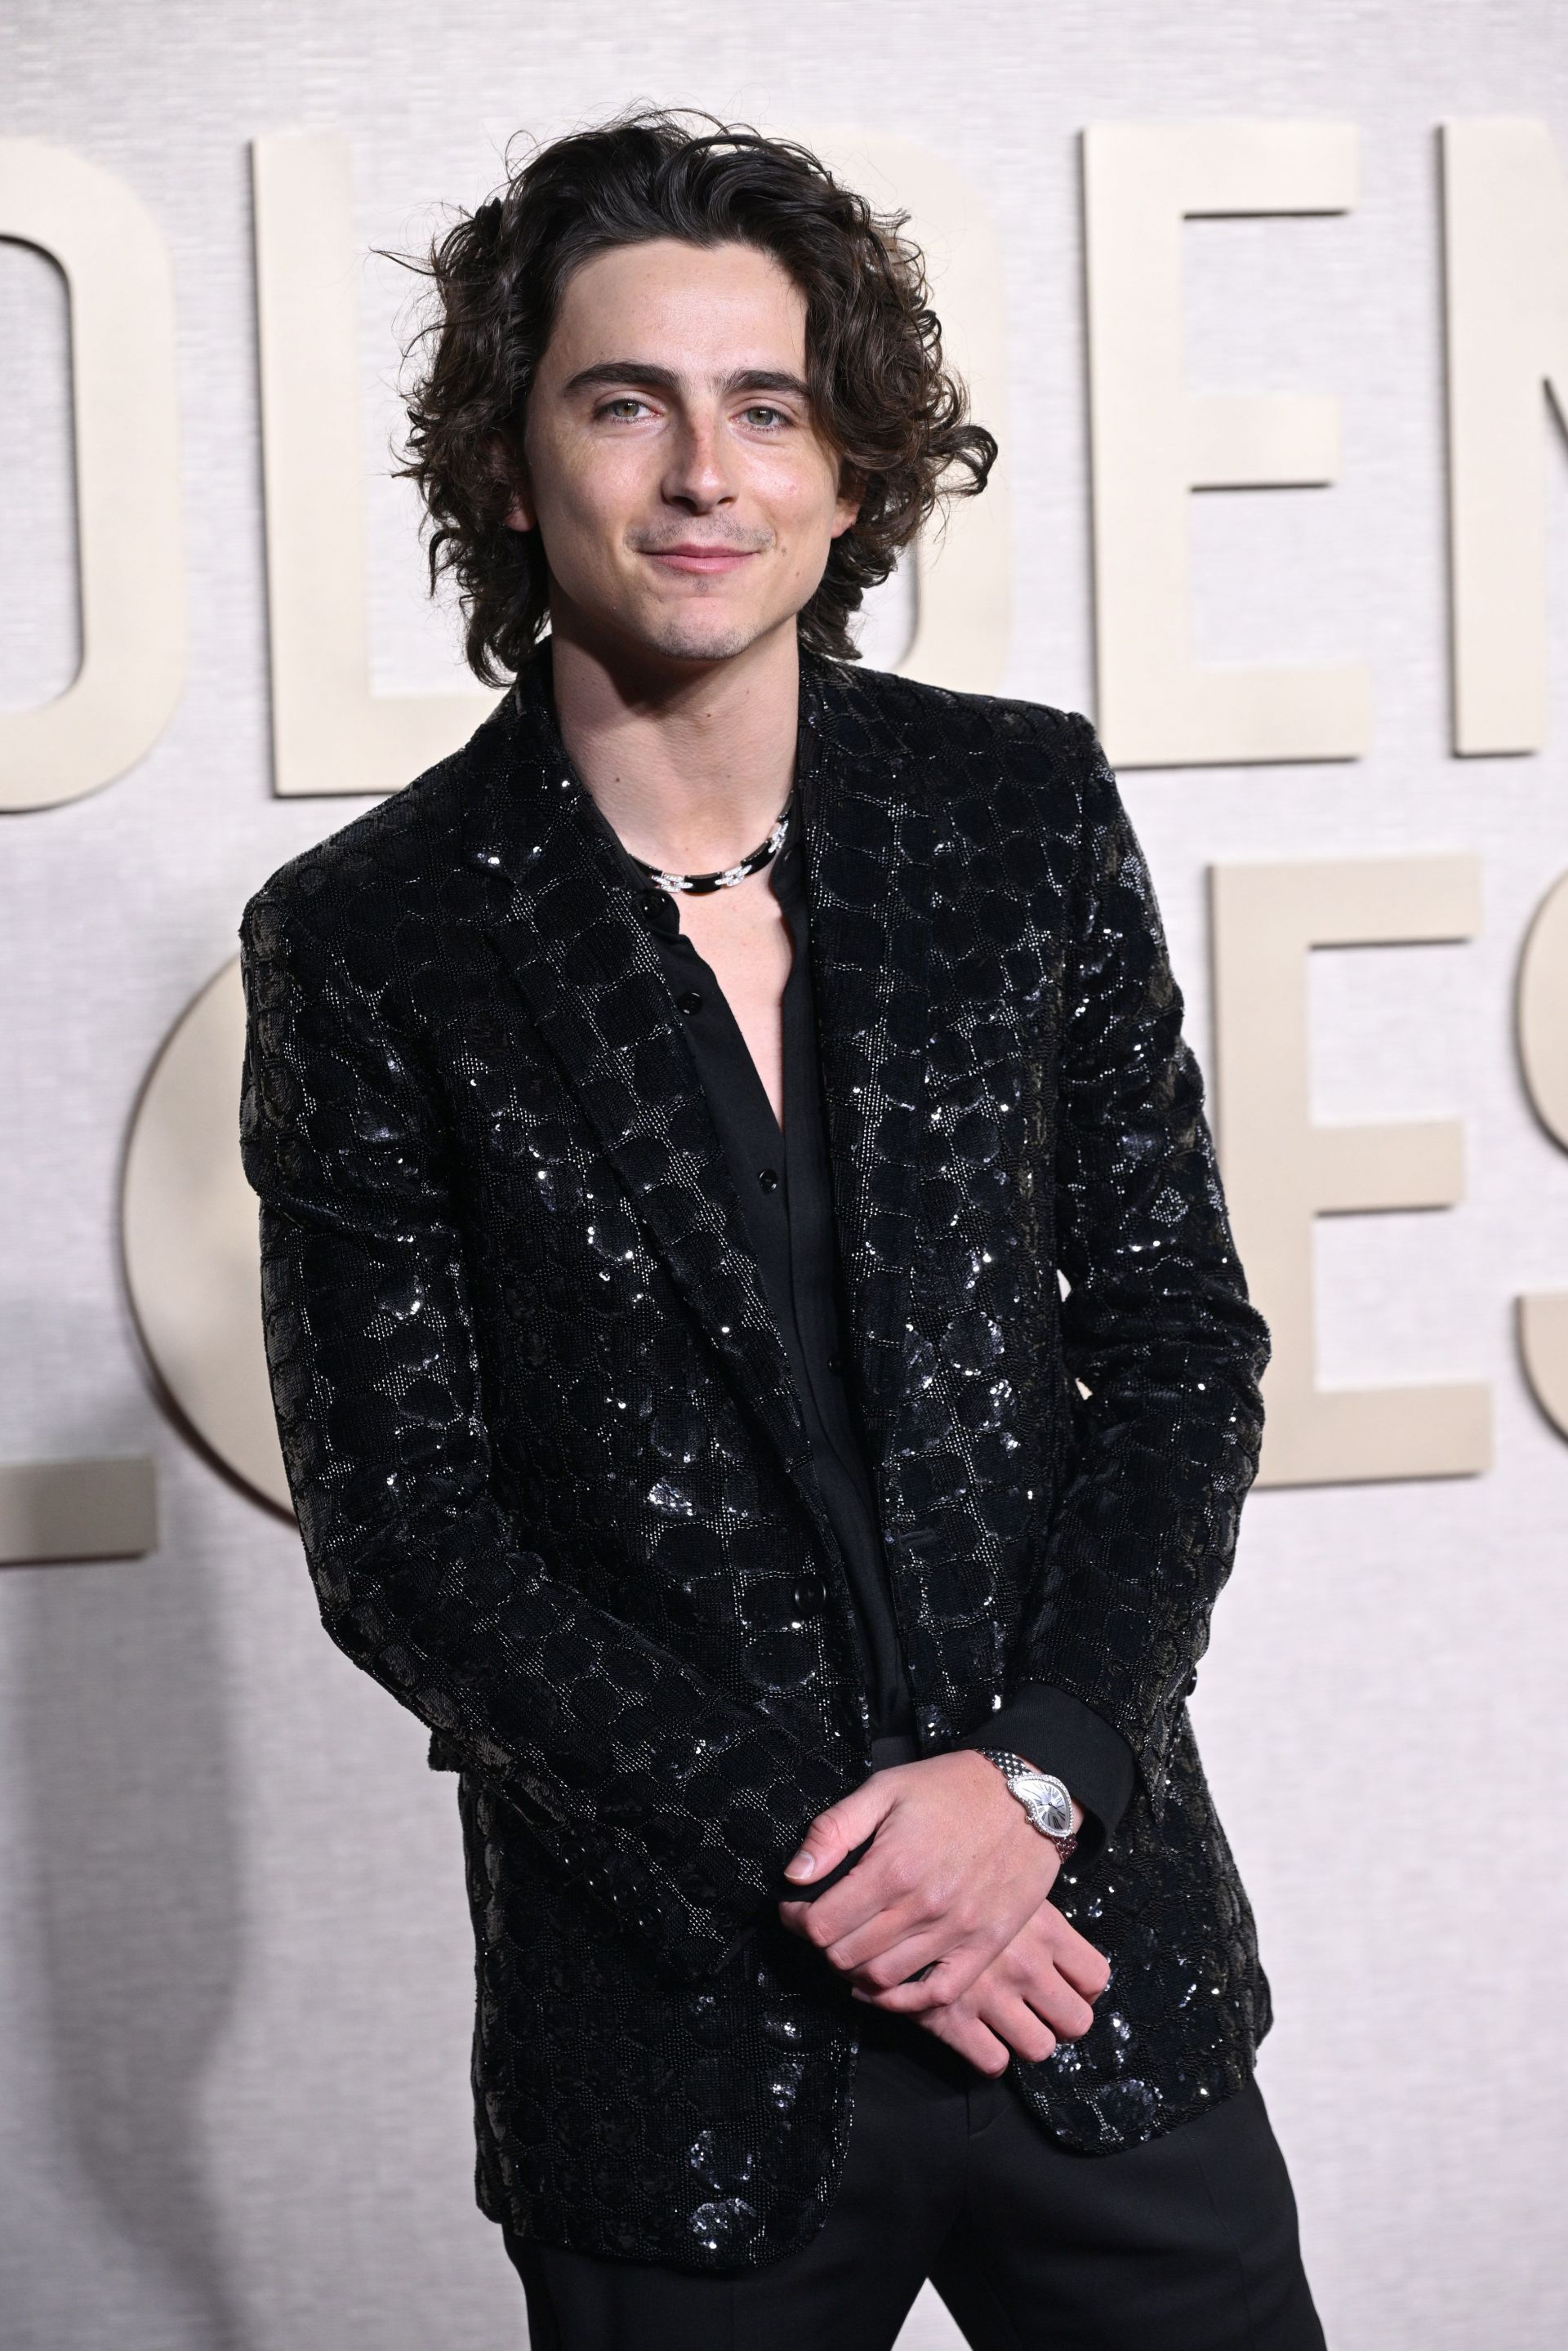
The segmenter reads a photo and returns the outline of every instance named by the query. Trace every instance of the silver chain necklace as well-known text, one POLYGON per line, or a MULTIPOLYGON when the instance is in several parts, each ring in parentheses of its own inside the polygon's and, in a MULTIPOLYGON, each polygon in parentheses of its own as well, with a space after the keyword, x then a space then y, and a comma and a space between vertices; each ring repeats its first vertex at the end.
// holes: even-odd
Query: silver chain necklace
POLYGON ((704 894, 736 886, 767 865, 780 851, 787 836, 794 806, 793 791, 763 842, 741 860, 722 871, 695 874, 677 873, 664 871, 628 852, 633 862, 658 886, 667 892, 704 894))

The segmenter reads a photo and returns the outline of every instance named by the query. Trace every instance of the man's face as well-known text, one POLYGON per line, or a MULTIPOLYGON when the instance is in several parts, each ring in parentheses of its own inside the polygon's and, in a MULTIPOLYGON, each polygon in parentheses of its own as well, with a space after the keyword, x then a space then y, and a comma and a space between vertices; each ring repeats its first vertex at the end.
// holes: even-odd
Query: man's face
POLYGON ((610 250, 583 264, 570 279, 530 396, 524 448, 526 479, 508 518, 515 528, 539 528, 552 580, 552 620, 608 651, 616 646, 694 663, 728 659, 792 620, 819 585, 833 539, 854 520, 856 500, 840 494, 840 461, 817 431, 806 382, 806 305, 802 293, 773 257, 737 243, 706 248, 664 239, 610 250))

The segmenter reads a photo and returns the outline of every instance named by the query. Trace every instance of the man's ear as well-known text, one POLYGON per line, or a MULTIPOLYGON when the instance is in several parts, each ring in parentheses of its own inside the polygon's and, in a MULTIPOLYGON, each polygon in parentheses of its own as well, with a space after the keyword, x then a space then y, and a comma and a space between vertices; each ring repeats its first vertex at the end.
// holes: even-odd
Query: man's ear
POLYGON ((834 519, 831 535, 835 538, 841 536, 856 522, 866 486, 862 478, 845 467, 841 469, 834 519))
POLYGON ((520 455, 499 433, 491 435, 489 445, 490 459, 497 478, 506 483, 511 491, 510 503, 504 518, 506 527, 519 532, 526 532, 537 528, 537 515, 534 509, 526 465, 520 455))

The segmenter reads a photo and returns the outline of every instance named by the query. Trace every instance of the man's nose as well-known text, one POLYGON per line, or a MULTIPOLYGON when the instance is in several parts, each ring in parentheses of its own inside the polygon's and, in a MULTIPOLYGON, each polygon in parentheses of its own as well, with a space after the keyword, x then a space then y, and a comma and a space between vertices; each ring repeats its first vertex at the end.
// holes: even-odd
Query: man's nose
POLYGON ((670 444, 670 461, 663 486, 665 497, 696 511, 708 511, 731 500, 736 494, 721 419, 715 412, 685 414, 670 444))

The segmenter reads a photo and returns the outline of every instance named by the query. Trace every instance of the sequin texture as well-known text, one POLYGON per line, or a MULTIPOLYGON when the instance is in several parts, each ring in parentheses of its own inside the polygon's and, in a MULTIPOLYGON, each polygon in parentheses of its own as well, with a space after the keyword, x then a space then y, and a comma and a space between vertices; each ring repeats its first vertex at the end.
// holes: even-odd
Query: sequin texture
MULTIPOLYGON (((851 1609, 779 1339, 669 988, 559 740, 546 657, 455 756, 277 872, 244 909, 243 1161, 261 1203, 264 1318, 274 1401, 307 1560, 330 1635, 429 1728, 432 1764, 455 1769, 477 1950, 474 2079, 481 2206, 525 2237, 721 2273, 758 2267, 808 2240, 831 2202, 849 2132, 854 2014, 819 1957, 776 1924, 777 1875, 813 1814, 862 1777, 869 1757, 851 1609)), ((1115 1975, 1089 2036, 1015 2078, 1043 2128, 1073 2147, 1103 2152, 1167 2129, 1242 2085, 1270 2014, 1248 1905, 1204 1782, 1185 1708, 1257 1458, 1267 1330, 1246 1298, 1147 870, 1092 728, 1076 714, 948 692, 804 657, 799 774, 830 1144, 858 1386, 923 1749, 937 1752, 1026 1682, 1061 1686, 1109 1720, 1138 1757, 1139 1785, 1112 1846, 1059 1883, 1063 1906, 1112 1958, 1115 1975)))

